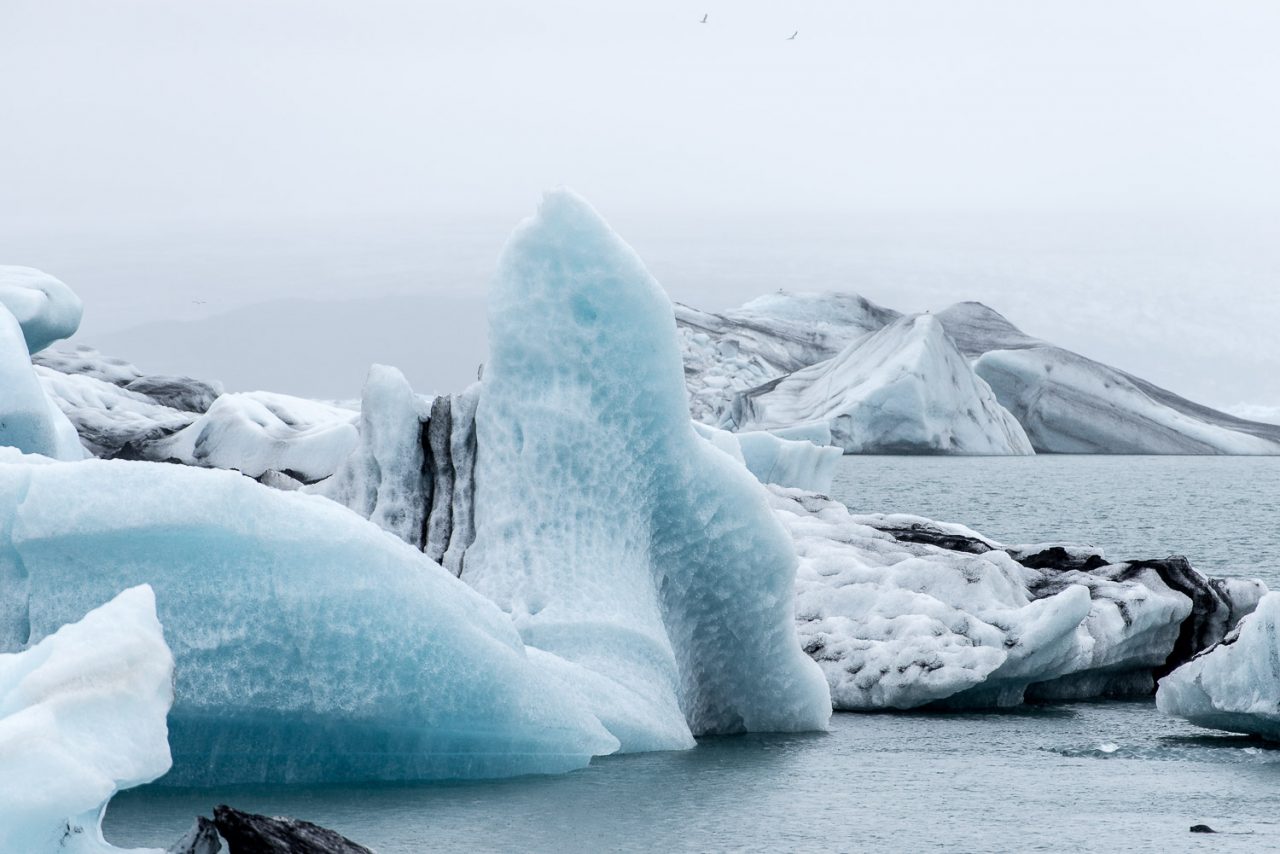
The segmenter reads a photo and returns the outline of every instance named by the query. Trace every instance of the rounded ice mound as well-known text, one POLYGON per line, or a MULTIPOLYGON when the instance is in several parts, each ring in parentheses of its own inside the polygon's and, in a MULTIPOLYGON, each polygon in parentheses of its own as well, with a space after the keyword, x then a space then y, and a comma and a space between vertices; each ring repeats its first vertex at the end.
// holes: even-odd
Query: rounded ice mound
POLYGON ((1188 662, 1161 680, 1156 699, 1158 708, 1164 713, 1184 718, 1197 726, 1255 735, 1274 741, 1280 741, 1280 591, 1263 596, 1253 614, 1246 616, 1222 642, 1188 662))
POLYGON ((104 804, 116 791, 147 783, 163 775, 171 765, 165 717, 172 701, 174 663, 155 613, 155 596, 146 585, 128 589, 74 623, 63 626, 24 652, 0 655, 0 851, 39 854, 52 851, 105 852, 119 851, 102 841, 99 825, 104 804))
POLYGON ((63 282, 39 270, 30 267, 0 265, 0 302, 16 319, 21 327, 29 354, 35 354, 56 341, 70 337, 78 329, 83 313, 83 304, 79 297, 63 282))
POLYGON ((504 251, 490 297, 491 350, 476 416, 476 536, 461 577, 511 613, 526 643, 567 661, 562 672, 589 692, 596 712, 628 751, 691 746, 691 733, 822 729, 830 716, 830 699, 821 673, 799 648, 792 616, 796 557, 786 533, 772 516, 762 487, 743 466, 698 436, 690 420, 672 304, 633 251, 581 198, 563 189, 546 195, 535 217, 521 224, 504 251))
POLYGON ((597 719, 528 658, 507 615, 418 551, 329 499, 267 488, 237 473, 152 463, 98 460, 36 464, 0 456, 0 651, 46 636, 93 604, 135 584, 149 583, 156 591, 159 615, 177 663, 174 705, 169 719, 174 768, 164 781, 176 785, 479 778, 568 771, 618 747, 597 719))
POLYGON ((0 305, 0 445, 15 447, 21 451, 66 460, 82 459, 85 455, 74 426, 46 393, 34 368, 18 321, 4 305, 0 305))

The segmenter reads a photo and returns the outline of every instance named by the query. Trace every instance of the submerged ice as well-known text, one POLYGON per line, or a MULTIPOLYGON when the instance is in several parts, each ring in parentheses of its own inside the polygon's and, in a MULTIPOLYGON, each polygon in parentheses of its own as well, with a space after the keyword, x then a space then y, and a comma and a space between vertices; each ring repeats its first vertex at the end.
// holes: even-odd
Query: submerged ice
POLYGON ((626 750, 687 748, 692 734, 824 728, 831 709, 821 673, 800 651, 792 618, 795 557, 790 541, 769 510, 763 490, 741 465, 700 438, 690 425, 671 303, 634 253, 582 199, 562 190, 545 196, 537 215, 519 228, 504 253, 490 300, 491 350, 477 411, 476 538, 461 577, 509 612, 526 643, 552 657, 567 683, 576 684, 626 750))

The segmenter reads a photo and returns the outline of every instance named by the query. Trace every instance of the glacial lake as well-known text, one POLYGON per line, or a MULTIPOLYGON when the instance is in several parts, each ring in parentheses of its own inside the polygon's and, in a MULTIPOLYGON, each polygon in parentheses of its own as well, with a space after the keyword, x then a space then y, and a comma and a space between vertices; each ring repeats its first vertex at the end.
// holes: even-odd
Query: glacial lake
MULTIPOLYGON (((1157 713, 1151 701, 1043 705, 998 713, 836 714, 829 733, 706 738, 692 751, 605 757, 570 775, 467 784, 190 790, 149 787, 116 796, 105 821, 106 838, 115 844, 166 846, 216 804, 310 820, 333 828, 382 854, 452 851, 488 852, 668 851, 1008 852, 1027 851, 1235 852, 1274 850, 1280 841, 1280 750, 1247 738, 1206 731, 1157 713), (1188 834, 1190 825, 1204 823, 1220 831, 1214 835, 1188 834)), ((965 524, 1004 542, 1071 541, 1101 545, 1113 559, 1184 554, 1207 573, 1258 575, 1280 589, 1280 458, 1048 457, 1020 459, 845 457, 833 492, 857 512, 910 512, 965 524)))

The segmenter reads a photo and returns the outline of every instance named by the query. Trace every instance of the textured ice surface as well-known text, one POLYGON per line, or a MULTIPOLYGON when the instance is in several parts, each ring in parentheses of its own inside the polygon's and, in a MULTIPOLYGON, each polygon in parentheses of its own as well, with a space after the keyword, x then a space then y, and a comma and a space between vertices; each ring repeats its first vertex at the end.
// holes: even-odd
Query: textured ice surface
POLYGON ((426 464, 422 442, 422 428, 429 412, 429 404, 416 396, 401 372, 393 367, 374 365, 370 370, 364 387, 360 413, 359 444, 333 475, 307 489, 346 506, 415 547, 421 548, 424 542, 426 515, 430 507, 429 483, 424 480, 426 464))
POLYGON ((109 458, 119 455, 141 455, 152 442, 189 426, 195 420, 196 415, 159 404, 149 396, 106 381, 91 373, 67 374, 41 364, 34 367, 45 392, 72 424, 82 443, 95 457, 109 458))
POLYGON ((732 419, 739 429, 771 429, 816 423, 828 426, 834 444, 850 453, 1033 454, 1030 441, 1017 421, 998 403, 987 384, 977 377, 936 318, 929 314, 899 318, 878 331, 854 342, 834 357, 738 395, 734 402, 732 419))
POLYGON ((831 685, 834 705, 841 709, 905 708, 939 702, 955 706, 1001 706, 1020 703, 1026 693, 1058 700, 1149 692, 1163 667, 1216 641, 1254 603, 1260 583, 1217 584, 1175 561, 1109 563, 1095 550, 1060 545, 1002 546, 968 529, 911 516, 853 516, 839 502, 794 490, 770 489, 773 506, 795 540, 800 559, 797 586, 797 625, 806 651, 820 663, 831 685))
POLYGON ((786 439, 764 431, 734 433, 694 421, 694 428, 702 437, 743 464, 762 483, 798 488, 814 492, 829 492, 838 462, 842 455, 841 449, 829 447, 829 442, 816 443, 807 439, 786 439))
POLYGON ((1257 735, 1280 742, 1280 592, 1265 595, 1252 615, 1246 616, 1221 643, 1188 662, 1160 681, 1156 700, 1158 708, 1167 714, 1182 717, 1202 727, 1257 735))
POLYGON ((461 576, 511 614, 527 644, 563 659, 565 676, 594 698, 596 712, 628 750, 686 747, 692 734, 754 730, 804 730, 825 728, 831 705, 820 671, 799 650, 792 618, 795 556, 785 532, 770 514, 763 489, 742 466, 698 437, 690 423, 671 303, 631 249, 579 198, 563 190, 545 196, 536 216, 519 227, 503 255, 490 299, 491 347, 477 412, 476 537, 461 576))
POLYGON ((883 308, 853 293, 789 293, 781 291, 755 299, 739 308, 718 315, 677 304, 675 311, 692 412, 696 420, 721 426, 734 395, 782 375, 832 357, 853 341, 897 318, 899 313, 883 308))
POLYGON ((128 589, 74 623, 62 626, 25 651, 0 655, 0 850, 9 854, 86 854, 119 850, 104 843, 99 825, 105 803, 116 791, 153 781, 171 767, 165 718, 173 698, 174 663, 157 620, 153 593, 146 585, 128 589))
POLYGON ((270 489, 234 472, 126 461, 49 462, 7 454, 0 457, 0 651, 38 639, 124 588, 148 582, 156 592, 160 619, 177 663, 176 698, 169 721, 175 768, 164 780, 173 784, 487 777, 569 770, 618 745, 597 720, 530 662, 508 616, 415 549, 326 498, 270 489))
POLYGON ((358 445, 359 435, 354 423, 358 416, 355 412, 326 404, 281 394, 259 391, 221 395, 215 400, 209 410, 184 429, 148 445, 143 455, 150 460, 172 460, 190 465, 238 470, 251 477, 258 477, 271 470, 288 473, 305 482, 313 482, 331 476, 358 445))
POLYGON ((83 458, 86 454, 71 423, 45 392, 32 364, 22 329, 12 313, 0 302, 0 445, 14 447, 24 452, 71 460, 83 458))
POLYGON ((20 325, 29 353, 37 353, 56 341, 71 336, 78 329, 83 311, 82 301, 69 287, 56 278, 33 268, 0 265, 0 304, 11 313, 20 325))

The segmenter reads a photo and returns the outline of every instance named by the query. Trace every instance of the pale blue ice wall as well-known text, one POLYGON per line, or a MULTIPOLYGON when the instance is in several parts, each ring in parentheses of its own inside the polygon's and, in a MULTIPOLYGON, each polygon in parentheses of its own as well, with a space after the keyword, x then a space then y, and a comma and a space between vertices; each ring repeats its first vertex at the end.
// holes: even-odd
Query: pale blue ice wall
POLYGON ((793 587, 796 559, 789 538, 768 508, 763 489, 742 466, 697 436, 690 421, 672 305, 636 255, 585 202, 565 190, 546 195, 536 216, 521 225, 504 252, 490 299, 491 349, 477 415, 476 543, 468 553, 463 578, 511 613, 525 641, 622 686, 617 708, 595 707, 628 750, 684 746, 690 733, 824 729, 830 713, 829 693, 820 671, 799 649, 793 621, 793 587))
POLYGON ((161 622, 177 663, 175 703, 169 720, 174 764, 168 783, 302 782, 488 777, 570 770, 618 746, 592 715, 529 660, 507 616, 417 550, 326 498, 274 491, 236 473, 162 464, 115 461, 39 464, 0 450, 0 651, 13 651, 48 634, 128 587, 148 583, 154 588, 161 622))

